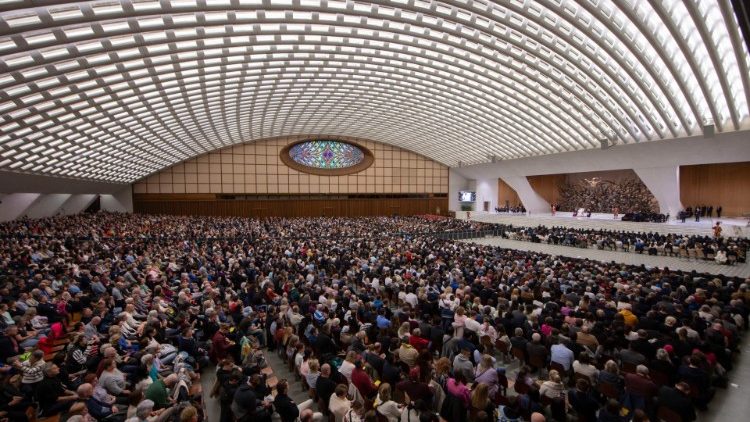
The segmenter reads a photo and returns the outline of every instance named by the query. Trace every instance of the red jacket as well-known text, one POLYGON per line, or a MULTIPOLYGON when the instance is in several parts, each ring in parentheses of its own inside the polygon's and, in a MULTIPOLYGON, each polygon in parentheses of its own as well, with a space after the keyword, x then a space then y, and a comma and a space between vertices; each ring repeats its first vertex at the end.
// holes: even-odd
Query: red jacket
POLYGON ((217 363, 228 356, 228 352, 231 347, 231 343, 223 333, 219 329, 212 338, 210 351, 209 352, 209 356, 213 363, 217 363))
POLYGON ((373 383, 368 374, 362 369, 355 367, 352 372, 351 379, 352 382, 359 391, 363 397, 371 397, 377 393, 377 387, 373 383))
POLYGON ((427 348, 429 344, 429 340, 420 337, 415 335, 411 335, 409 338, 409 344, 413 347, 419 351, 420 351, 427 348))

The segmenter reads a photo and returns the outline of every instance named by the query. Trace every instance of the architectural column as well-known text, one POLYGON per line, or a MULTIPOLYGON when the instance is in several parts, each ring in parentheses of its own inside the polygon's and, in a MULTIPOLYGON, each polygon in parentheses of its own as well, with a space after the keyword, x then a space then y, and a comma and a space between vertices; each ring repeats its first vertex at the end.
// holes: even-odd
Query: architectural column
POLYGON ((487 178, 476 179, 476 194, 475 211, 482 212, 484 211, 484 202, 489 202, 488 212, 494 212, 495 207, 497 207, 498 193, 498 182, 497 178, 485 179, 487 178))
POLYGON ((13 193, 2 196, 0 199, 0 221, 11 221, 23 216, 25 212, 42 194, 37 193, 13 193))
POLYGON ((458 192, 462 190, 467 190, 469 181, 466 177, 453 168, 449 168, 449 191, 448 193, 449 211, 460 211, 461 207, 458 197, 458 192))
POLYGON ((64 203, 62 205, 59 210, 59 213, 63 215, 73 215, 82 212, 87 209, 90 204, 97 198, 98 194, 74 194, 64 203))
POLYGON ((515 190, 527 211, 531 214, 539 214, 550 213, 550 204, 535 191, 530 185, 526 176, 501 176, 501 179, 515 190))
POLYGON ((659 203, 660 213, 665 214, 669 214, 672 218, 676 218, 678 212, 683 209, 680 196, 680 182, 679 177, 680 173, 679 166, 669 166, 665 167, 635 168, 633 169, 641 180, 651 192, 659 203))
POLYGON ((44 218, 56 215, 62 206, 72 195, 70 194, 43 194, 26 210, 25 215, 29 218, 35 219, 38 218, 44 218))
POLYGON ((128 186, 113 194, 104 194, 100 195, 100 201, 101 210, 106 211, 128 213, 132 213, 133 211, 132 191, 131 186, 128 186))

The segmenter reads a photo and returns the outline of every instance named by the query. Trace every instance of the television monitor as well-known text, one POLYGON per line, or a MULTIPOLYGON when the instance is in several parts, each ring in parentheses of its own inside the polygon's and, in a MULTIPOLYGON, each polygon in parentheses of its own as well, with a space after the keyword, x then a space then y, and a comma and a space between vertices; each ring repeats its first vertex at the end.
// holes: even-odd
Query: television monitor
POLYGON ((459 191, 459 202, 475 202, 476 200, 476 193, 472 191, 459 191))

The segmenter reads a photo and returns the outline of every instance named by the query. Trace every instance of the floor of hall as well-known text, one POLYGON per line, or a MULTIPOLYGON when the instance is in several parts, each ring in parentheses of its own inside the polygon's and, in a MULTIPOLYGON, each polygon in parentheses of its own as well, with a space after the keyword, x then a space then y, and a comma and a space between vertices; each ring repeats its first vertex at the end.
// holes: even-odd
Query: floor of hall
POLYGON ((471 239, 465 241, 479 244, 497 246, 505 248, 531 251, 559 256, 587 259, 609 262, 615 262, 630 265, 642 265, 660 268, 668 267, 672 270, 692 271, 694 270, 700 273, 719 274, 734 277, 750 278, 750 264, 746 263, 731 265, 720 265, 713 261, 699 260, 688 260, 683 258, 663 256, 652 256, 630 252, 612 251, 595 249, 591 248, 587 249, 565 246, 513 240, 496 237, 487 237, 483 238, 471 239))
POLYGON ((555 217, 549 214, 543 215, 533 215, 498 213, 484 213, 472 212, 471 216, 474 221, 532 227, 541 225, 550 227, 555 226, 584 229, 600 229, 616 231, 641 232, 652 232, 666 234, 673 233, 691 235, 713 235, 712 226, 718 221, 722 222, 724 236, 734 237, 739 236, 750 237, 750 230, 747 218, 703 218, 699 223, 689 219, 684 223, 677 220, 672 220, 667 223, 653 223, 631 222, 614 219, 611 214, 596 215, 591 218, 581 217, 572 217, 572 213, 558 213, 555 217))

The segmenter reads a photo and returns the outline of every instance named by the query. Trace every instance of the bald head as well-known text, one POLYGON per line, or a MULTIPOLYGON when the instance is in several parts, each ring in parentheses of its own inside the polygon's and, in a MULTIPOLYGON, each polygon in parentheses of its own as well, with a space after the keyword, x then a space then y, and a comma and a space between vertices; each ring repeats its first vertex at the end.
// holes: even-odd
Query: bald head
POLYGON ((92 396, 93 394, 93 388, 92 384, 88 383, 84 383, 79 386, 76 391, 80 399, 86 399, 92 396))
POLYGON ((530 418, 530 421, 533 422, 546 422, 546 419, 544 415, 538 412, 533 412, 530 418))
POLYGON ((325 377, 329 377, 331 373, 331 366, 327 363, 321 366, 321 376, 325 377))

